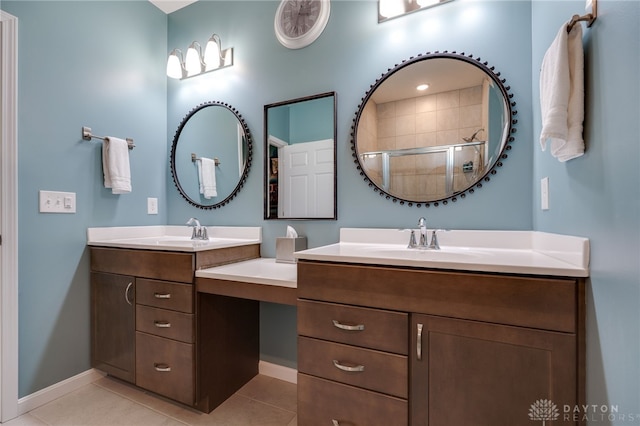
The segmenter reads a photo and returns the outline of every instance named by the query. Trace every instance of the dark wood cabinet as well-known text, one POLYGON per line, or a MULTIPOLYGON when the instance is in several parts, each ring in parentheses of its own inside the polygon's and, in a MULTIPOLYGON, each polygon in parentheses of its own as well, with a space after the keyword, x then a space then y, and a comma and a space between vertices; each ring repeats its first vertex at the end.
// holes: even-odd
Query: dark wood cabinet
POLYGON ((259 305, 250 301, 224 301, 216 304, 207 299, 197 303, 194 281, 195 270, 259 257, 259 244, 191 253, 96 247, 91 247, 92 325, 92 366, 148 390, 208 413, 258 373, 259 351, 258 337, 259 305), (226 312, 227 321, 221 321, 221 312, 226 312), (218 362, 216 368, 208 364, 218 362))
MULTIPOLYGON (((455 426, 469 424, 480 426, 492 426, 500 424, 515 426, 530 426, 532 419, 528 417, 530 406, 540 399, 552 400, 559 408, 565 405, 575 406, 577 399, 576 336, 573 334, 416 314, 412 316, 411 386, 411 426, 455 426)), ((563 424, 561 411, 553 424, 563 424)))
POLYGON ((298 260, 298 355, 299 359, 298 414, 301 424, 364 425, 456 426, 463 425, 530 425, 535 418, 529 417, 530 409, 539 400, 550 400, 558 409, 554 424, 576 424, 570 419, 565 421, 561 407, 584 403, 585 375, 585 302, 584 279, 449 271, 298 260), (333 366, 335 359, 347 366, 347 372, 333 366))
POLYGON ((135 277, 105 273, 91 272, 91 303, 92 307, 91 318, 91 361, 93 366, 113 376, 129 382, 135 382, 135 277))

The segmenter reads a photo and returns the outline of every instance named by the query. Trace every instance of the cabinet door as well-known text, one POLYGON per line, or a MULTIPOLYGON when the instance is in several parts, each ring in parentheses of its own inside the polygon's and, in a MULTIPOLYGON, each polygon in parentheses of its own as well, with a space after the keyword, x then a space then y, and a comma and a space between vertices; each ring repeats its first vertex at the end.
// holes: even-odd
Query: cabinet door
POLYGON ((573 424, 563 413, 564 405, 575 406, 577 399, 576 336, 572 334, 414 314, 412 318, 411 389, 411 426, 458 426, 462 425, 487 426, 503 425, 516 426, 529 426, 540 421, 554 420, 553 424, 573 424))
POLYGON ((135 277, 92 272, 91 277, 91 331, 92 348, 91 355, 93 367, 101 370, 115 377, 131 382, 135 382, 135 277))

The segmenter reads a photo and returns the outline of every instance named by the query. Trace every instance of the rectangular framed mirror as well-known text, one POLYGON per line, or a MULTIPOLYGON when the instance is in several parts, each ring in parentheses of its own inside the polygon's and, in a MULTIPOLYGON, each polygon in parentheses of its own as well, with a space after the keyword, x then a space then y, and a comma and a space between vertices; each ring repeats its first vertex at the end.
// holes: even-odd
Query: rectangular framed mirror
POLYGON ((265 140, 264 219, 337 219, 336 190, 337 186, 336 173, 337 99, 335 91, 286 101, 264 106, 265 140))

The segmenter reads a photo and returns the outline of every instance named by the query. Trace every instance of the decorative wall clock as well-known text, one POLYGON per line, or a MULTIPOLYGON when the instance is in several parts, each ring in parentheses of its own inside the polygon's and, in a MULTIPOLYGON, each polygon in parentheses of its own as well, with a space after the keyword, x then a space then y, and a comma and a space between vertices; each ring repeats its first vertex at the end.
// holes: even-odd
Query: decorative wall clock
POLYGON ((322 33, 328 22, 330 14, 330 0, 281 0, 276 12, 274 23, 275 33, 279 42, 284 46, 291 49, 297 49, 305 47, 314 42, 322 33))

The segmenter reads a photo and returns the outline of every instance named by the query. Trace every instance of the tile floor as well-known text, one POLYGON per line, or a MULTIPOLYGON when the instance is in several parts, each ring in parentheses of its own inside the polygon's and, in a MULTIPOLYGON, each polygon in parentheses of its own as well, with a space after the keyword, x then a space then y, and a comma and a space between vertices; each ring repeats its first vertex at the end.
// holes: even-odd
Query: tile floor
POLYGON ((103 426, 182 426, 186 425, 229 426, 297 426, 296 385, 288 382, 262 375, 258 375, 231 397, 209 414, 205 414, 181 406, 109 377, 105 377, 6 423, 2 426, 86 426, 90 425, 103 426))

